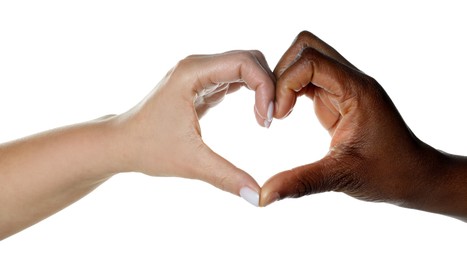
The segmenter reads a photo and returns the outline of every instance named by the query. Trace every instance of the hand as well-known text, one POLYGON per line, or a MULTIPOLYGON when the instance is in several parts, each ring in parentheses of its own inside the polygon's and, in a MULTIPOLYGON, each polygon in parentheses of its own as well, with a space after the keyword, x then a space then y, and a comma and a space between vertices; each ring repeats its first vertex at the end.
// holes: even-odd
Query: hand
MULTIPOLYGON (((262 188, 260 205, 264 206, 281 199, 289 197, 297 197, 327 191, 338 191, 366 201, 383 202, 461 217, 467 217, 466 195, 465 188, 466 182, 465 171, 454 170, 453 165, 459 165, 454 157, 435 150, 418 139, 404 122, 393 103, 380 85, 373 79, 357 69, 332 48, 309 32, 302 32, 280 60, 274 72, 277 79, 275 112, 274 117, 284 118, 291 112, 297 97, 304 95, 313 100, 316 114, 320 122, 332 137, 328 154, 319 161, 277 174, 269 179, 262 188), (457 199, 457 204, 451 201, 457 199)), ((304 138, 311 136, 304 134, 304 138)))
POLYGON ((127 171, 138 171, 154 176, 176 176, 203 180, 221 189, 243 197, 253 204, 258 205, 260 187, 251 176, 236 167, 214 152, 203 142, 198 119, 210 108, 221 102, 225 95, 234 91, 242 86, 246 86, 256 92, 255 107, 254 111, 259 124, 268 128, 272 120, 274 93, 274 76, 269 68, 263 55, 258 51, 235 51, 216 55, 203 55, 191 56, 179 62, 161 81, 151 94, 133 109, 117 118, 122 126, 123 146, 127 150, 126 155, 128 159, 125 167, 127 171))
POLYGON ((215 153, 202 142, 198 118, 210 108, 221 101, 226 94, 245 85, 256 92, 255 108, 256 118, 260 124, 267 127, 272 121, 274 93, 274 77, 261 53, 257 51, 236 51, 222 54, 202 56, 191 56, 183 60, 165 76, 155 89, 140 103, 124 114, 107 116, 96 120, 54 129, 0 145, 0 240, 9 236, 51 215, 78 200, 119 172, 142 172, 155 176, 174 176, 199 179, 210 183, 219 188, 241 196, 253 204, 258 205, 260 188, 253 178, 215 153))

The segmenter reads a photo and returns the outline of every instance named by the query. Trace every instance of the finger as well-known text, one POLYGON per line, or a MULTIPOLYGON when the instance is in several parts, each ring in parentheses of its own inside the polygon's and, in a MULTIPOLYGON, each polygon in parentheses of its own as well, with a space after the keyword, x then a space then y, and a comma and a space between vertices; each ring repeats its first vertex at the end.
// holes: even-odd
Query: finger
MULTIPOLYGON (((247 87, 255 91, 255 100, 254 111, 257 122, 261 125, 268 128, 272 122, 274 110, 274 104, 275 88, 260 86, 256 89, 255 86, 250 86, 247 82, 243 80, 242 83, 247 87)), ((273 87, 275 83, 275 77, 266 60, 263 54, 259 51, 255 50, 250 50, 252 51, 248 51, 256 60, 257 65, 264 70, 264 72, 268 74, 270 78, 273 82, 273 87)), ((242 51, 231 51, 223 54, 237 54, 242 51)), ((229 93, 235 92, 235 87, 233 90, 228 92, 229 93)), ((232 87, 236 86, 233 82, 232 87)))
MULTIPOLYGON (((305 48, 298 56, 295 62, 286 69, 278 80, 276 90, 276 106, 275 117, 282 118, 288 115, 293 108, 297 97, 299 93, 303 93, 304 88, 315 87, 319 87, 331 94, 339 106, 347 106, 352 105, 348 102, 341 104, 353 94, 352 89, 349 87, 351 82, 355 77, 355 71, 344 65, 324 55, 320 52, 312 48, 305 48)), ((345 107, 339 107, 340 110, 345 111, 345 107)))
MULTIPOLYGON (((275 88, 266 88, 264 87, 260 89, 257 89, 255 93, 255 104, 254 108, 256 119, 259 124, 269 128, 271 123, 273 119, 274 110, 275 92, 275 88)), ((273 81, 274 86, 276 82, 275 77, 266 60, 264 56, 261 52, 257 51, 250 51, 254 54, 261 66, 273 81)))
POLYGON ((207 145, 202 145, 194 156, 195 165, 191 165, 192 169, 194 169, 196 178, 211 184, 220 189, 232 193, 241 197, 250 203, 255 206, 259 206, 259 197, 260 187, 252 177, 244 171, 238 168, 228 161, 213 151, 207 145))
POLYGON ((215 55, 202 55, 190 56, 183 60, 177 65, 180 69, 174 71, 183 73, 174 77, 170 77, 181 81, 179 85, 182 87, 189 85, 193 87, 186 93, 191 100, 198 93, 202 92, 205 87, 226 83, 235 83, 242 82, 250 89, 256 92, 255 104, 257 115, 257 120, 260 125, 267 126, 267 119, 272 118, 272 115, 269 111, 271 102, 273 102, 275 93, 274 80, 268 67, 263 67, 265 60, 261 59, 262 54, 258 51, 234 51, 215 55))
POLYGON ((260 201, 260 206, 266 206, 276 201, 286 198, 298 198, 307 195, 330 191, 343 191, 345 187, 352 184, 351 174, 345 168, 341 167, 338 161, 330 157, 326 157, 321 160, 311 164, 302 166, 286 171, 277 174, 266 181, 261 190, 260 201))
POLYGON ((293 43, 280 59, 274 70, 275 76, 279 78, 286 69, 293 63, 297 56, 302 50, 306 48, 311 47, 315 49, 323 54, 332 58, 339 62, 344 64, 352 68, 357 69, 338 52, 332 47, 322 40, 313 34, 307 31, 301 31, 295 39, 293 43))

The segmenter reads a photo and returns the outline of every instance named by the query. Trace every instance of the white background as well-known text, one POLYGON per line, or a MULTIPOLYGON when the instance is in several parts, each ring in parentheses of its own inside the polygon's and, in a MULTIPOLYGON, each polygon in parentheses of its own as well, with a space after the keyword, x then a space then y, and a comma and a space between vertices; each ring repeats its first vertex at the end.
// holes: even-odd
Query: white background
MULTIPOLYGON (((0 1, 0 143, 59 126, 90 120, 106 114, 124 112, 142 99, 177 61, 190 54, 206 54, 238 49, 260 49, 272 68, 299 32, 305 29, 314 33, 333 46, 355 65, 378 80, 388 92, 410 127, 425 142, 448 152, 467 155, 465 112, 467 43, 465 29, 467 18, 462 1, 385 1, 281 1, 214 1, 72 1, 0 1)), ((199 181, 170 178, 153 178, 137 173, 127 173, 116 176, 88 196, 68 208, 32 227, 0 242, 0 259, 341 259, 466 259, 467 224, 451 218, 387 205, 362 202, 342 194, 328 193, 281 201, 266 208, 255 208, 238 198, 199 181)), ((275 173, 319 159, 326 153, 330 138, 316 121, 310 100, 300 99, 292 115, 284 121, 274 120, 269 130, 257 126, 253 114, 253 93, 245 89, 229 96, 201 120, 204 139, 213 149, 255 177, 260 185, 275 173)))

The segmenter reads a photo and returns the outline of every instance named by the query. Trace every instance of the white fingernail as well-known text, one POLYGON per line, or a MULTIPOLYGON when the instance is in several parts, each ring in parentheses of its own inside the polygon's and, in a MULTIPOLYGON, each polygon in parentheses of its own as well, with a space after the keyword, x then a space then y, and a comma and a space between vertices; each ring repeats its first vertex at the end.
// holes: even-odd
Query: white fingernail
POLYGON ((257 207, 259 206, 259 194, 255 191, 248 187, 244 187, 240 189, 240 196, 248 202, 253 205, 257 207))
POLYGON ((267 121, 269 121, 269 123, 272 122, 273 118, 274 107, 274 103, 272 100, 269 104, 267 114, 267 121))
POLYGON ((271 101, 268 106, 268 108, 266 117, 267 117, 264 121, 263 125, 265 126, 263 127, 269 128, 273 119, 274 105, 273 101, 271 101))

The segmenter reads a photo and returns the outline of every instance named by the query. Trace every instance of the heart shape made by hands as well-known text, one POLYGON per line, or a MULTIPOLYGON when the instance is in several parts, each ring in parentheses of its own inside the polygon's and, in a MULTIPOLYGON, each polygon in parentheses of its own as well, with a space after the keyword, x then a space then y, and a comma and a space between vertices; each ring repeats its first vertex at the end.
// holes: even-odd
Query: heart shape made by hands
POLYGON ((260 127, 252 119, 252 104, 254 104, 254 96, 248 89, 241 89, 233 94, 227 96, 216 108, 211 110, 201 121, 204 141, 215 151, 238 167, 244 170, 255 178, 260 185, 275 174, 301 165, 308 164, 321 158, 327 153, 330 139, 329 135, 322 127, 313 112, 312 102, 306 98, 296 103, 293 114, 282 120, 275 119, 269 128, 260 127), (302 133, 307 135, 297 134, 297 129, 302 133), (230 119, 225 121, 226 117, 230 119), (218 122, 226 122, 221 124, 218 122))

